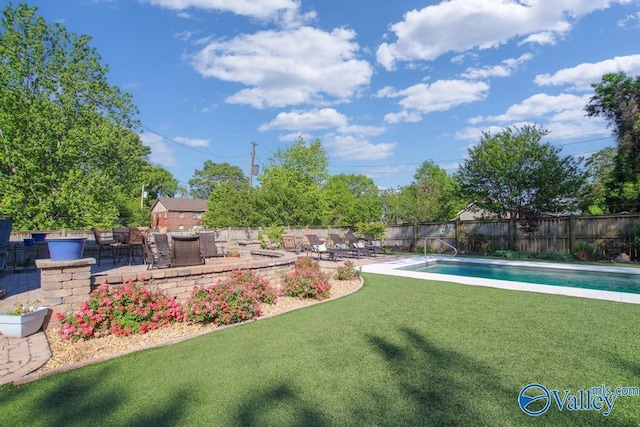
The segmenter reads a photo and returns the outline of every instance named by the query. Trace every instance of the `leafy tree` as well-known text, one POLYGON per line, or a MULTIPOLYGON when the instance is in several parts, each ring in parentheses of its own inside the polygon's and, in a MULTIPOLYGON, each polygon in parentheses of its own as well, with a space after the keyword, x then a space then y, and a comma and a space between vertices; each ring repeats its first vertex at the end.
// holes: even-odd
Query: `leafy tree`
POLYGON ((329 177, 327 170, 328 160, 326 153, 319 139, 307 145, 303 138, 299 138, 289 149, 279 149, 272 157, 268 159, 259 178, 260 186, 256 200, 256 209, 261 213, 263 225, 321 225, 323 215, 327 210, 322 190, 323 186, 329 177))
POLYGON ((247 180, 243 182, 237 182, 225 181, 217 185, 208 198, 208 206, 203 218, 203 225, 209 228, 224 227, 256 226, 258 223, 254 201, 256 190, 250 187, 247 180))
POLYGON ((247 178, 239 167, 231 165, 228 163, 215 163, 210 160, 206 160, 202 170, 196 170, 193 178, 188 181, 191 197, 199 199, 208 199, 210 195, 218 185, 225 182, 238 183, 248 182, 247 178))
POLYGON ((385 224, 397 224, 402 222, 401 205, 400 195, 402 190, 399 188, 386 188, 381 191, 380 197, 382 208, 382 222, 385 224))
POLYGON ((592 155, 586 162, 586 169, 589 174, 588 184, 587 184, 581 205, 582 210, 592 215, 600 215, 610 213, 607 199, 610 187, 612 187, 613 174, 617 153, 617 149, 608 147, 592 155))
POLYGON ((456 176, 449 176, 445 170, 435 164, 432 160, 427 160, 419 167, 414 175, 414 180, 413 185, 417 185, 419 190, 422 189, 422 196, 428 198, 422 201, 435 205, 428 210, 429 214, 419 221, 447 221, 454 217, 467 203, 461 197, 458 182, 456 176), (436 190, 423 191, 431 186, 436 190))
POLYGON ((559 148, 540 142, 548 132, 535 126, 525 126, 518 128, 508 128, 496 134, 484 133, 479 144, 469 149, 468 158, 459 170, 458 175, 463 191, 473 200, 480 202, 499 217, 515 219, 526 231, 535 231, 542 212, 557 212, 574 208, 577 202, 576 195, 581 192, 585 179, 585 173, 581 170, 579 161, 571 157, 561 157, 559 148))
POLYGON ((610 179, 606 179, 605 203, 611 212, 628 211, 638 211, 640 207, 640 75, 634 79, 623 73, 613 73, 604 75, 600 83, 591 85, 596 92, 585 108, 588 116, 602 116, 607 120, 617 140, 617 151, 610 179))
POLYGON ((330 177, 324 187, 325 198, 327 202, 328 214, 325 219, 325 224, 338 225, 353 225, 357 223, 366 223, 375 221, 379 221, 382 213, 382 208, 377 188, 373 180, 363 175, 345 174, 339 174, 330 177))
POLYGON ((13 217, 16 229, 88 228, 92 226, 110 226, 118 219, 121 195, 132 194, 140 170, 147 162, 148 148, 144 146, 135 132, 137 111, 129 95, 108 84, 106 77, 107 69, 96 50, 89 45, 90 37, 68 33, 60 24, 48 25, 35 9, 23 4, 13 8, 10 3, 4 10, 0 32, 0 211, 13 217))

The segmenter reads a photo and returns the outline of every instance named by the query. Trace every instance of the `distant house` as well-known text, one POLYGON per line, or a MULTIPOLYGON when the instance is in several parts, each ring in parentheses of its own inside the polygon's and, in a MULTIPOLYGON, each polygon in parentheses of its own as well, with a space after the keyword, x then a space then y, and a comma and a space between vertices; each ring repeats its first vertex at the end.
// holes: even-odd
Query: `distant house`
POLYGON ((496 214, 488 210, 477 203, 473 202, 466 206, 465 208, 458 212, 457 219, 461 221, 471 221, 493 219, 497 218, 496 214))
POLYGON ((207 208, 207 200, 201 199, 167 198, 158 198, 154 203, 151 209, 151 224, 152 228, 158 228, 165 227, 170 230, 186 230, 201 226, 203 215, 207 208))

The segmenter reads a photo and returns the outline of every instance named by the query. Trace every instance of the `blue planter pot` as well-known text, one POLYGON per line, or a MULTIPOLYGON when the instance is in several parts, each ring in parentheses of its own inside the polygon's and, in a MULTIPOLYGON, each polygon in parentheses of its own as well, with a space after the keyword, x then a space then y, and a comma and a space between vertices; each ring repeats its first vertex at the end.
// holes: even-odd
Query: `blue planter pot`
POLYGON ((46 238, 47 233, 31 233, 32 238, 34 241, 35 242, 44 242, 46 238))
POLYGON ((57 238, 55 239, 48 239, 47 242, 49 250, 50 258, 53 261, 65 261, 81 259, 83 255, 84 246, 87 238, 57 238))

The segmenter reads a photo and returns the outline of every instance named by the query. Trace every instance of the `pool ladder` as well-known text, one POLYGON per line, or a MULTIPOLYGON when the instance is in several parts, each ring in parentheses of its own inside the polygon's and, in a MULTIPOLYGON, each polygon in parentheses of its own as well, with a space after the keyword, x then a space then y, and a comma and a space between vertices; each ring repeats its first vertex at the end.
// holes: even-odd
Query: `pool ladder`
POLYGON ((424 240, 424 246, 425 258, 427 255, 427 240, 435 240, 452 249, 453 249, 454 252, 452 256, 454 257, 456 256, 458 251, 457 250, 454 246, 448 243, 437 237, 425 237, 424 240))

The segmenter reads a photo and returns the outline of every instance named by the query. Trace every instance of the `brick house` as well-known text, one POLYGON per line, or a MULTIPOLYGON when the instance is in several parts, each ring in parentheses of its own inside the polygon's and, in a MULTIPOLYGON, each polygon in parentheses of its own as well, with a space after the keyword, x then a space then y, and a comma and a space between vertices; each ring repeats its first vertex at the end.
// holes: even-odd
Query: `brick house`
POLYGON ((207 208, 207 200, 201 199, 165 198, 158 198, 154 203, 151 209, 151 224, 152 228, 158 228, 165 227, 170 230, 188 230, 194 227, 202 226, 202 221, 203 215, 207 208))

